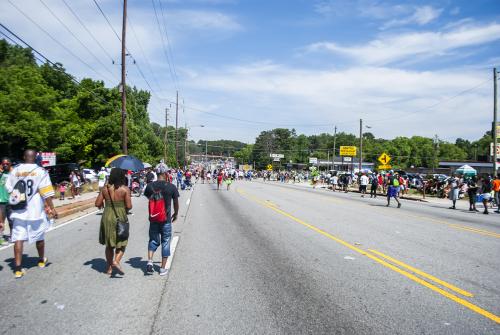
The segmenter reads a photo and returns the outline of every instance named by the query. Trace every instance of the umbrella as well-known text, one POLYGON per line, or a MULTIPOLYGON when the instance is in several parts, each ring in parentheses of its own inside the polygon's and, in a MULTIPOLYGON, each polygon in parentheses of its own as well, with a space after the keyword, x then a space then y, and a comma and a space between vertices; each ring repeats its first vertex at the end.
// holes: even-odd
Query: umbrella
POLYGON ((153 166, 149 163, 145 162, 143 163, 144 167, 145 168, 150 168, 153 166))
POLYGON ((463 165, 456 170, 455 173, 460 174, 466 176, 473 176, 477 175, 477 171, 475 169, 468 165, 463 165))
POLYGON ((105 165, 106 167, 110 167, 119 168, 124 170, 139 171, 143 169, 144 169, 144 165, 140 160, 133 156, 129 155, 118 155, 111 158, 107 161, 105 165))

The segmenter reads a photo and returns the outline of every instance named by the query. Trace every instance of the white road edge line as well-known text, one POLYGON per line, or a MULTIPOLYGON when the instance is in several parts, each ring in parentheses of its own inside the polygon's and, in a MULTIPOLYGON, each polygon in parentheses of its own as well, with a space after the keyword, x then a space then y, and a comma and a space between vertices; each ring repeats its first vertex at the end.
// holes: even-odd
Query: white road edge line
MULTIPOLYGON (((69 224, 77 221, 91 215, 96 213, 100 211, 98 210, 91 212, 84 215, 71 220, 64 223, 51 228, 47 231, 47 233, 58 229, 65 226, 69 224)), ((14 246, 14 244, 12 243, 6 246, 0 247, 0 251, 7 249, 14 246)))
POLYGON ((186 202, 186 205, 189 206, 191 199, 191 197, 189 197, 186 202))
POLYGON ((174 236, 172 240, 171 247, 171 256, 168 258, 166 266, 167 269, 170 269, 171 267, 172 262, 175 254, 176 248, 179 238, 179 236, 174 236))

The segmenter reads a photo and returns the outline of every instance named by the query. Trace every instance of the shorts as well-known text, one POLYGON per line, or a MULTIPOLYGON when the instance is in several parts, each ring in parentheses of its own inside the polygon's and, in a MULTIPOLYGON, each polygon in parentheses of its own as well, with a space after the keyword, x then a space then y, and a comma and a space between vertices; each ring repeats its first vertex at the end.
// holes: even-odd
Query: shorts
POLYGON ((483 193, 482 195, 481 193, 482 199, 483 200, 487 200, 488 202, 491 198, 491 194, 489 193, 483 193))
POLYGON ((170 222, 167 222, 163 224, 157 223, 150 223, 149 233, 149 237, 148 250, 154 253, 161 244, 162 257, 166 257, 170 256, 170 243, 172 235, 172 226, 170 222))
POLYGON ((44 240, 44 233, 48 230, 49 226, 49 222, 45 219, 37 220, 29 220, 13 219, 13 229, 11 235, 12 242, 19 241, 28 241, 30 244, 35 242, 44 240))
POLYGON ((361 192, 365 191, 365 193, 367 189, 367 185, 360 185, 359 189, 360 187, 360 192, 361 192))

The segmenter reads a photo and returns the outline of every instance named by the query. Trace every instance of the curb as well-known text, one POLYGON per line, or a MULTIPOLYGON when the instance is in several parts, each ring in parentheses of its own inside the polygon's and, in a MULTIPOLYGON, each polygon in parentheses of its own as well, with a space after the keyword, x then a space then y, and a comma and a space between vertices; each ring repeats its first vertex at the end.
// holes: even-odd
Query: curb
POLYGON ((57 213, 58 211, 58 216, 59 218, 63 218, 68 216, 88 209, 94 207, 95 199, 87 199, 89 200, 80 201, 70 204, 60 206, 56 207, 57 213))

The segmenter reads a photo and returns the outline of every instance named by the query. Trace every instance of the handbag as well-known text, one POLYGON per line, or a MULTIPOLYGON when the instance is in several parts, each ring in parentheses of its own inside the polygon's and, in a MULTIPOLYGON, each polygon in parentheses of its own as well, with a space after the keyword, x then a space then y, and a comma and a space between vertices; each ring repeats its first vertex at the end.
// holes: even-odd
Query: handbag
POLYGON ((109 186, 107 186, 108 192, 110 196, 110 203, 116 219, 116 232, 117 240, 123 241, 128 239, 129 237, 129 229, 130 225, 128 219, 128 218, 123 219, 119 218, 119 217, 114 206, 113 200, 112 199, 111 194, 109 191, 109 186))

